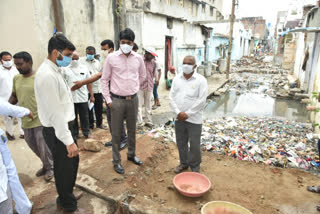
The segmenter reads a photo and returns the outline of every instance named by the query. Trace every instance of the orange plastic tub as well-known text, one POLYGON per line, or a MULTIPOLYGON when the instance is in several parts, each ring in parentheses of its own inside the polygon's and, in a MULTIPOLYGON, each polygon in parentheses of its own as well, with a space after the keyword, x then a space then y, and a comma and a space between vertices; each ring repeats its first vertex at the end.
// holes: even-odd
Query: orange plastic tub
POLYGON ((175 176, 173 180, 173 183, 176 189, 183 195, 189 197, 199 197, 208 192, 211 187, 211 183, 209 179, 205 176, 199 173, 193 172, 184 172, 175 176))

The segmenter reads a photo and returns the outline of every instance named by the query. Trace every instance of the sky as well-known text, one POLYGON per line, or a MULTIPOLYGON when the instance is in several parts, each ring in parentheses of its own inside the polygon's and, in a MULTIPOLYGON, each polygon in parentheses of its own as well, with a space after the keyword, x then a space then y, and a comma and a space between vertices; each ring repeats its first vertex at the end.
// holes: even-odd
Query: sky
POLYGON ((237 14, 241 17, 262 16, 269 22, 273 24, 276 22, 277 12, 280 11, 287 10, 289 6, 289 5, 292 0, 237 0, 239 1, 239 5, 237 10, 237 14))

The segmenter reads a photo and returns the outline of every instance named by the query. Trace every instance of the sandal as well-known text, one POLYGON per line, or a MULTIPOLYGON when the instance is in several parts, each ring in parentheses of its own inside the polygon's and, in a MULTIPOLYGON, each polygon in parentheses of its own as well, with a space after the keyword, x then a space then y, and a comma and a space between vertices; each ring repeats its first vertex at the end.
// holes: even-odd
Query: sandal
MULTIPOLYGON (((314 193, 320 193, 320 186, 307 186, 307 190, 314 193)), ((320 206, 319 207, 320 209, 320 206)))
POLYGON ((153 107, 152 105, 152 110, 158 109, 156 108, 159 106, 154 105, 153 107))
POLYGON ((318 212, 319 210, 320 212, 320 205, 318 205, 316 207, 318 212))

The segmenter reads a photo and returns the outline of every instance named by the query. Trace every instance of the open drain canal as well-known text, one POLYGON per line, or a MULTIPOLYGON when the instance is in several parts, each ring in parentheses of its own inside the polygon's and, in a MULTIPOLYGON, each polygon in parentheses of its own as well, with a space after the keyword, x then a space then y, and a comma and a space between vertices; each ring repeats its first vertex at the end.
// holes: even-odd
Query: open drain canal
POLYGON ((272 90, 269 81, 272 77, 268 75, 261 75, 247 74, 249 77, 247 82, 243 83, 242 79, 240 79, 240 83, 238 83, 232 87, 224 94, 218 97, 215 97, 210 101, 205 110, 205 119, 211 119, 226 116, 237 116, 260 117, 271 117, 285 119, 292 121, 302 122, 304 123, 309 122, 309 113, 305 108, 305 104, 303 104, 298 100, 275 98, 268 95, 268 90, 272 90))

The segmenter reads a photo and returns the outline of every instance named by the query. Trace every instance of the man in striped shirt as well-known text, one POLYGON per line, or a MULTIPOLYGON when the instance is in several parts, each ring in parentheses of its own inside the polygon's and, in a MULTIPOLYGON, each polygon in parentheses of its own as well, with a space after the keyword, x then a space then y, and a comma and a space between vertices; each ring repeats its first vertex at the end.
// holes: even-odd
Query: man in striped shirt
POLYGON ((140 89, 138 93, 139 104, 138 115, 138 124, 140 127, 144 125, 143 122, 142 111, 143 103, 145 107, 145 126, 152 128, 153 124, 152 125, 151 106, 151 98, 153 93, 153 89, 154 85, 153 80, 155 76, 156 70, 157 65, 154 59, 157 55, 154 48, 146 48, 145 50, 144 61, 146 69, 146 76, 145 80, 140 82, 140 89))

